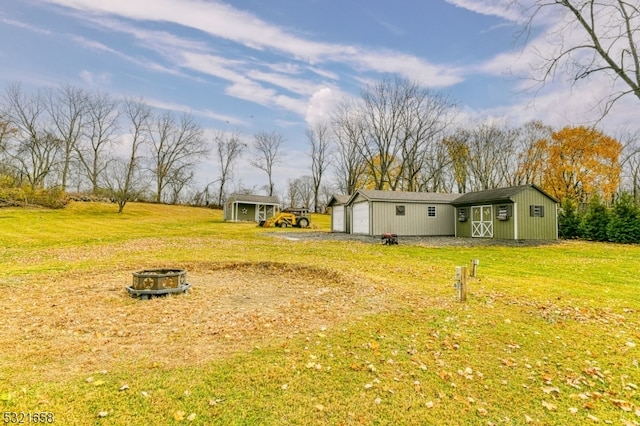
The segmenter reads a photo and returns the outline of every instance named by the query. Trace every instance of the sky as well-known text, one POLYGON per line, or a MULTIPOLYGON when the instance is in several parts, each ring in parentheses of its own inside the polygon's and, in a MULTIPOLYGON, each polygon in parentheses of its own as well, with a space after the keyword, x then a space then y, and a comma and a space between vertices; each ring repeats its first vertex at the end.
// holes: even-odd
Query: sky
MULTIPOLYGON (((596 78, 575 85, 562 75, 542 86, 534 86, 528 74, 550 46, 549 36, 560 23, 558 16, 540 15, 528 37, 516 37, 525 19, 517 10, 507 7, 508 0, 232 0, 4 0, 0 1, 0 89, 19 81, 25 89, 68 84, 117 96, 141 97, 157 109, 191 113, 210 136, 219 131, 239 132, 249 143, 257 132, 278 132, 284 136, 283 157, 273 170, 278 193, 285 193, 287 180, 309 174, 308 142, 304 130, 329 116, 336 103, 346 96, 358 96, 363 87, 390 76, 400 76, 449 97, 460 106, 463 121, 502 119, 516 126, 534 118, 556 127, 587 123, 599 116, 596 101, 612 87, 609 80, 596 78)), ((234 187, 260 188, 266 181, 265 173, 250 166, 246 157, 234 170, 234 187)), ((623 125, 628 126, 636 106, 623 99, 601 125, 611 133, 623 125)), ((202 187, 216 178, 218 173, 212 159, 200 166, 197 179, 202 187)))

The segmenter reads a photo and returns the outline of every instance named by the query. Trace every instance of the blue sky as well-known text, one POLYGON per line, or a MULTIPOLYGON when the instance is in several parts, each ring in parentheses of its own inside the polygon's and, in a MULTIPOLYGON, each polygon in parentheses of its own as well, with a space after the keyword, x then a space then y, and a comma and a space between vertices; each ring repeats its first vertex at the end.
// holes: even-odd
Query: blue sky
MULTIPOLYGON (((399 0, 394 2, 378 0, 237 0, 226 2, 210 0, 3 0, 0 4, 0 85, 20 81, 26 89, 68 83, 88 89, 99 89, 117 96, 141 97, 157 108, 191 112, 208 132, 219 130, 238 131, 249 141, 256 132, 281 132, 285 137, 284 161, 276 166, 274 173, 279 192, 284 192, 286 180, 307 173, 307 143, 304 133, 307 125, 326 117, 335 103, 344 96, 358 96, 361 87, 393 74, 412 80, 449 96, 463 108, 463 117, 469 120, 501 118, 516 124, 535 118, 557 126, 584 122, 594 117, 594 101, 609 83, 597 81, 578 89, 561 77, 537 91, 523 90, 532 82, 525 77, 538 52, 545 52, 544 35, 557 22, 544 16, 528 39, 514 39, 523 18, 506 6, 509 0, 399 0)), ((243 162, 235 172, 236 184, 252 186, 261 184, 263 176, 243 162)), ((628 120, 624 103, 616 109, 607 123, 612 128, 628 120)), ((200 172, 200 181, 214 180, 216 172, 212 163, 205 163, 200 172)))

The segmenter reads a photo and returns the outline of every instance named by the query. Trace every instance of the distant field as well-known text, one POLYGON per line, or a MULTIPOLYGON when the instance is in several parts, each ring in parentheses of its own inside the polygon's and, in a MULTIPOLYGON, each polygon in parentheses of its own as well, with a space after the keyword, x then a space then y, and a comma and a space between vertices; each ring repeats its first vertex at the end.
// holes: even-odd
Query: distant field
MULTIPOLYGON (((640 420, 640 277, 640 247, 574 241, 536 247, 431 247, 417 245, 384 246, 378 243, 277 238, 280 229, 263 229, 248 223, 223 223, 220 210, 131 203, 120 216, 113 204, 73 203, 63 210, 0 209, 0 412, 5 423, 39 413, 61 425, 245 424, 333 424, 337 425, 384 424, 482 425, 519 424, 638 424, 640 420), (161 267, 186 268, 193 289, 187 294, 142 301, 131 298, 125 290, 136 270, 161 267), (480 259, 479 276, 471 280, 468 302, 458 302, 453 284, 455 265, 466 265, 474 258, 480 259)), ((286 229, 286 233, 329 231, 329 216, 313 215, 314 230, 286 229)))

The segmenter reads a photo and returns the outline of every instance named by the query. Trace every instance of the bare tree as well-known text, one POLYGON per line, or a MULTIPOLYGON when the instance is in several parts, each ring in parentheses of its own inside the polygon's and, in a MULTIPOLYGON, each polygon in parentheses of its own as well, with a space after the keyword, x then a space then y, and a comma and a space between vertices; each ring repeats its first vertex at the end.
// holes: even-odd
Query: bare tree
POLYGON ((442 147, 439 145, 445 131, 452 121, 455 115, 454 105, 443 96, 434 93, 416 83, 400 78, 385 79, 374 85, 366 87, 362 92, 359 115, 364 121, 364 141, 358 145, 361 155, 368 167, 368 173, 375 189, 383 189, 417 191, 427 181, 437 182, 435 186, 441 186, 440 181, 444 175, 446 163, 441 161, 442 147), (430 177, 426 175, 427 171, 434 174, 430 177))
POLYGON ((232 177, 233 169, 234 165, 246 148, 246 144, 241 141, 239 132, 226 133, 224 132, 218 132, 214 137, 215 151, 216 159, 220 168, 220 177, 218 178, 219 186, 217 201, 217 206, 222 206, 223 200, 225 196, 225 186, 232 177))
POLYGON ((531 28, 536 17, 544 12, 549 12, 555 16, 561 16, 562 23, 549 38, 554 37, 555 50, 548 54, 540 54, 542 60, 541 73, 536 78, 542 82, 552 78, 560 71, 569 73, 575 82, 593 75, 606 75, 613 80, 611 93, 604 101, 604 115, 608 112, 615 102, 630 93, 640 99, 640 58, 638 54, 638 32, 640 28, 640 8, 636 1, 620 0, 536 0, 532 2, 523 0, 512 0, 513 4, 522 8, 530 18, 525 28, 525 33, 531 28))
POLYGON ((26 178, 33 189, 43 187, 57 161, 57 156, 61 146, 60 140, 53 136, 52 132, 48 129, 49 123, 44 101, 40 91, 28 97, 24 94, 20 85, 16 83, 8 86, 5 91, 3 98, 5 108, 4 115, 10 126, 17 130, 11 137, 13 142, 6 151, 16 166, 18 175, 26 178))
POLYGON ((450 160, 450 165, 452 178, 457 188, 458 193, 466 193, 468 188, 469 180, 469 148, 467 144, 467 136, 463 131, 458 131, 443 140, 443 144, 446 150, 447 155, 450 160))
POLYGON ((86 123, 84 136, 75 147, 79 159, 80 167, 89 181, 94 194, 98 192, 100 185, 100 180, 108 165, 105 151, 115 140, 118 129, 118 123, 120 115, 120 103, 106 93, 95 92, 89 96, 87 103, 86 123))
POLYGON ((372 86, 367 86, 362 92, 362 112, 366 125, 366 138, 364 143, 358 145, 367 164, 369 173, 374 185, 374 189, 388 189, 395 190, 401 174, 401 167, 400 160, 402 147, 408 137, 403 126, 403 114, 415 92, 416 86, 408 81, 397 78, 395 80, 385 79, 372 86))
POLYGON ((636 147, 631 155, 627 155, 623 164, 625 172, 625 177, 628 182, 628 186, 631 194, 635 202, 638 203, 640 202, 640 148, 636 147))
POLYGON ((314 186, 313 177, 307 175, 294 179, 288 181, 288 191, 289 207, 299 207, 310 208, 311 203, 313 202, 314 192, 314 186))
POLYGON ((538 141, 550 139, 553 129, 540 121, 535 120, 526 123, 518 129, 517 142, 517 166, 513 178, 512 185, 531 184, 531 183, 541 185, 542 168, 545 156, 545 154, 540 148, 538 141))
POLYGON ((423 192, 452 192, 454 183, 449 174, 449 170, 451 162, 448 152, 443 140, 431 142, 422 164, 418 170, 417 180, 415 190, 423 192))
POLYGON ((338 106, 332 117, 332 129, 336 143, 335 168, 338 190, 345 194, 351 194, 365 184, 367 163, 364 160, 359 145, 365 143, 365 124, 359 110, 352 100, 346 99, 338 106))
POLYGON ((414 86, 404 110, 401 111, 403 132, 405 136, 401 141, 401 189, 408 191, 415 191, 420 189, 420 180, 432 183, 432 188, 441 189, 441 180, 448 161, 442 156, 443 152, 441 141, 445 132, 455 117, 454 105, 444 96, 414 86))
POLYGON ((61 154, 61 190, 66 190, 73 157, 77 150, 78 143, 84 132, 85 118, 87 109, 88 97, 84 90, 68 85, 64 85, 56 89, 51 89, 46 91, 46 101, 45 106, 52 120, 54 137, 61 141, 62 145, 61 154))
POLYGON ((274 131, 273 133, 260 132, 256 134, 254 138, 253 151, 254 156, 251 162, 253 166, 265 172, 268 178, 267 195, 272 197, 274 193, 273 172, 273 168, 276 163, 280 161, 280 147, 284 139, 282 135, 274 131))
MULTIPOLYGON (((475 191, 496 188, 506 183, 503 167, 508 162, 513 150, 510 145, 512 141, 509 136, 509 132, 495 123, 478 123, 468 129, 461 129, 456 132, 455 137, 458 144, 463 144, 466 148, 466 166, 469 170, 468 177, 470 184, 468 189, 475 191)), ((462 149, 459 145, 456 149, 462 149)))
POLYGON ((16 133, 16 129, 12 127, 9 121, 4 119, 0 114, 0 175, 10 175, 15 177, 15 170, 12 170, 11 164, 12 160, 10 155, 9 146, 9 141, 10 137, 16 133))
POLYGON ((3 152, 6 148, 6 143, 9 136, 15 132, 15 129, 11 127, 10 123, 6 120, 0 114, 0 152, 3 152))
POLYGON ((324 123, 320 123, 310 127, 306 131, 306 135, 310 145, 310 150, 309 155, 311 159, 311 176, 313 188, 313 212, 319 212, 319 193, 323 177, 328 168, 331 153, 330 138, 330 128, 328 124, 324 123))
POLYGON ((154 120, 151 126, 150 138, 151 162, 150 170, 156 181, 155 202, 162 202, 163 193, 169 184, 174 185, 174 199, 176 185, 181 188, 193 178, 192 170, 198 161, 209 154, 208 148, 203 138, 203 132, 198 123, 189 114, 183 114, 178 122, 172 112, 165 112, 154 120))
POLYGON ((141 146, 146 143, 149 136, 149 127, 152 116, 151 108, 142 100, 125 99, 123 106, 123 116, 128 125, 131 142, 128 156, 124 158, 116 158, 112 163, 106 178, 106 184, 113 198, 118 204, 118 213, 122 213, 127 202, 139 197, 145 189, 143 181, 140 152, 141 146))
POLYGON ((630 193, 636 202, 640 202, 640 132, 622 133, 618 140, 622 143, 623 148, 621 164, 622 168, 622 188, 630 193))

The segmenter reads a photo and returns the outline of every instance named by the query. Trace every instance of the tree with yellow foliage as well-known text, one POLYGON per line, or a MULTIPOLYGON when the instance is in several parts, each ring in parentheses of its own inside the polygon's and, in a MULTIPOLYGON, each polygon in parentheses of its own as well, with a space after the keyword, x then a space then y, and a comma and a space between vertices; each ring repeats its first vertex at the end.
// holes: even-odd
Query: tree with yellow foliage
POLYGON ((569 198, 578 202, 587 202, 592 196, 597 194, 605 200, 612 200, 620 185, 621 167, 619 159, 623 146, 616 140, 593 128, 580 127, 567 127, 552 133, 550 139, 542 139, 537 142, 535 148, 543 154, 544 161, 540 165, 540 181, 543 189, 555 197, 561 200, 569 198))

